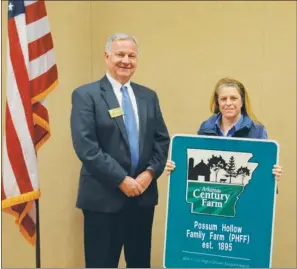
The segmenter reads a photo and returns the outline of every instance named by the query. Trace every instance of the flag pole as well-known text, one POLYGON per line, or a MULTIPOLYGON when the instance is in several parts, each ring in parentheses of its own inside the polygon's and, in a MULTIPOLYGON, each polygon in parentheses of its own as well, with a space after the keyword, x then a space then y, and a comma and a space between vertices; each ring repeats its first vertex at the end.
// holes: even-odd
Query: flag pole
POLYGON ((39 213, 39 199, 37 199, 36 201, 35 199, 36 207, 36 268, 41 268, 40 249, 40 230, 39 213))

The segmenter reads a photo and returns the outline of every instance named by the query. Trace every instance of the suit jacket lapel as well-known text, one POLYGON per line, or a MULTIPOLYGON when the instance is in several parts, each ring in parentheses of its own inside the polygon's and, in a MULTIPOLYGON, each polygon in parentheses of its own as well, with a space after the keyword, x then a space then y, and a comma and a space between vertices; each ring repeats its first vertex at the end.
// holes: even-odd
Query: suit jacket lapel
POLYGON ((145 139, 146 128, 147 124, 146 125, 147 117, 147 102, 145 98, 145 97, 142 96, 140 91, 138 90, 136 85, 131 83, 131 85, 132 89, 133 89, 137 104, 139 121, 139 145, 140 157, 141 155, 144 147, 145 139))
MULTIPOLYGON (((105 101, 106 102, 109 109, 112 109, 120 107, 120 106, 114 92, 112 87, 106 76, 100 81, 101 91, 101 95, 102 97, 105 101)), ((114 120, 115 120, 126 143, 129 148, 129 146, 128 139, 124 123, 122 115, 118 117, 115 117, 114 120)))

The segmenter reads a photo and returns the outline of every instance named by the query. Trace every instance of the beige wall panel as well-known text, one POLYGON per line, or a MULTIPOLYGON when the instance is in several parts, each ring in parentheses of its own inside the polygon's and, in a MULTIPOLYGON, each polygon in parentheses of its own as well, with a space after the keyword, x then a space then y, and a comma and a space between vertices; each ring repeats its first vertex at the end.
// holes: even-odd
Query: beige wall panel
POLYGON ((274 246, 274 266, 283 267, 296 267, 296 178, 296 2, 270 2, 265 4, 265 9, 264 39, 263 56, 264 67, 262 75, 263 79, 263 86, 259 90, 261 93, 261 99, 258 103, 262 114, 261 117, 267 126, 271 138, 276 139, 280 145, 280 161, 284 167, 284 174, 280 188, 280 194, 277 199, 274 246))

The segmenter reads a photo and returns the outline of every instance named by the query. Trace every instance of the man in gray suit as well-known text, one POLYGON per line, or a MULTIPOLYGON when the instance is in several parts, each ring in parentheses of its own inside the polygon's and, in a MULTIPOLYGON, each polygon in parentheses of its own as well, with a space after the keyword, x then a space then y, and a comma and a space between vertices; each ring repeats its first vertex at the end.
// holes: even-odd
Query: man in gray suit
POLYGON ((168 132, 162 116, 157 95, 153 90, 129 81, 137 68, 138 52, 138 44, 134 37, 124 34, 115 34, 107 40, 104 57, 107 69, 106 75, 102 79, 75 89, 72 95, 71 130, 74 149, 82 164, 80 175, 77 203, 77 207, 83 210, 84 218, 84 236, 85 258, 87 268, 101 267, 110 268, 118 267, 119 258, 123 245, 127 267, 134 268, 150 268, 151 244, 151 237, 154 209, 158 202, 157 178, 162 174, 167 158, 170 140, 168 132))

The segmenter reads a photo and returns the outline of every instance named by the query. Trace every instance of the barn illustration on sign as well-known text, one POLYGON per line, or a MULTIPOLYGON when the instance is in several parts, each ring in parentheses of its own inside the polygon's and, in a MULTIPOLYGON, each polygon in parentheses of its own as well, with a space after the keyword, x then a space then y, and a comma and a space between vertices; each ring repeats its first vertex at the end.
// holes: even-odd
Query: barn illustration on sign
POLYGON ((186 199, 192 206, 192 213, 231 216, 235 216, 235 205, 246 186, 252 178, 252 175, 258 164, 249 161, 252 157, 251 153, 234 152, 226 151, 220 151, 193 149, 188 149, 187 152, 188 163, 187 184, 186 199))

